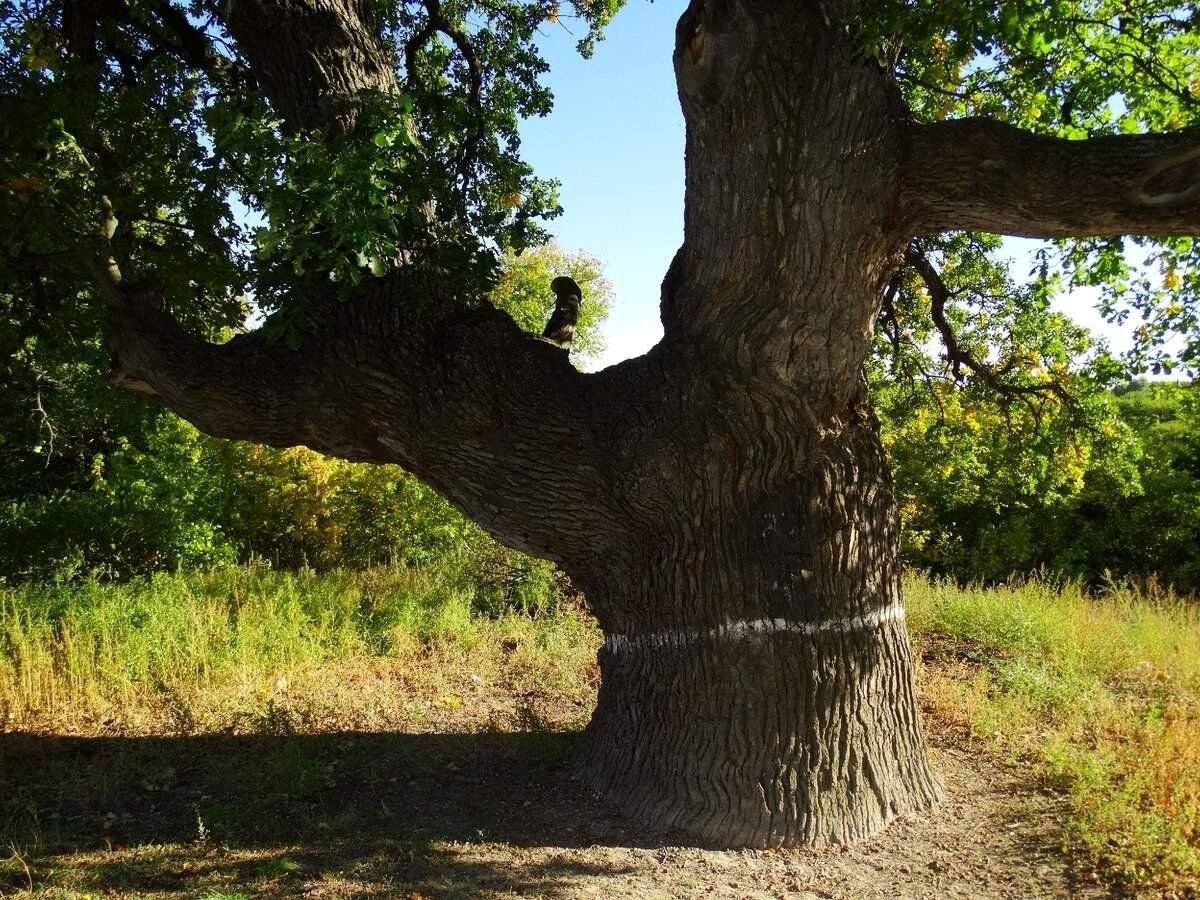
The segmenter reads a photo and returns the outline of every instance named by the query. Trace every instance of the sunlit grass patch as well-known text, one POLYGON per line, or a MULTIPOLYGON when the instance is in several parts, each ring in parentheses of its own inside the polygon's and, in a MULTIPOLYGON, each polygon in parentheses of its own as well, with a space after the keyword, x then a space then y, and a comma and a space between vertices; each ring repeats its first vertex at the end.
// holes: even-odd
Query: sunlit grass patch
POLYGON ((1069 792, 1072 816, 1063 836, 1066 843, 1087 853, 1097 864, 1136 887, 1180 890, 1200 888, 1200 610, 1169 595, 1146 596, 1115 590, 1094 598, 1073 585, 1058 586, 1035 581, 991 589, 966 589, 911 577, 906 584, 910 625, 929 661, 923 679, 924 695, 937 711, 1021 760, 1035 762, 1052 782, 1069 792))
MULTIPOLYGON (((197 733, 214 730, 273 733, 351 728, 378 729, 436 723, 439 709, 468 703, 487 685, 502 684, 519 692, 545 691, 590 697, 596 634, 594 626, 576 614, 539 618, 511 614, 494 619, 473 615, 470 591, 442 573, 395 567, 360 572, 283 573, 254 567, 160 576, 124 584, 28 585, 0 591, 0 719, 10 728, 50 727, 60 732, 197 733)), ((487 726, 494 711, 481 710, 479 727, 487 726)))
MULTIPOLYGON (((123 585, 27 586, 0 591, 0 716, 8 730, 69 735, 275 735, 284 739, 257 755, 274 784, 241 784, 235 770, 222 778, 247 797, 268 788, 306 796, 336 789, 338 771, 292 742, 303 735, 497 733, 576 730, 586 722, 595 696, 598 631, 590 617, 568 610, 548 617, 478 615, 469 593, 444 573, 385 568, 362 573, 288 574, 255 568, 169 575, 123 585)), ((1033 582, 980 591, 910 578, 906 585, 910 623, 924 663, 920 671, 923 695, 941 720, 960 725, 999 753, 1035 770, 1070 799, 1064 842, 1137 889, 1181 891, 1200 886, 1200 612, 1175 599, 1115 591, 1095 598, 1074 587, 1033 582)), ((137 788, 151 798, 167 797, 184 775, 167 764, 137 762, 137 788)), ((197 800, 196 829, 223 832, 245 816, 239 807, 197 800)), ((39 803, 13 795, 6 806, 34 843, 53 823, 32 820, 22 811, 39 803)), ((239 877, 288 883, 287 861, 261 860, 239 877)), ((28 880, 19 855, 0 861, 0 884, 16 891, 28 880)), ((121 806, 115 784, 87 788, 98 810, 121 806)), ((61 884, 66 897, 89 886, 61 884)), ((241 889, 215 880, 203 889, 241 889)), ((419 757, 405 763, 419 773, 419 757)))

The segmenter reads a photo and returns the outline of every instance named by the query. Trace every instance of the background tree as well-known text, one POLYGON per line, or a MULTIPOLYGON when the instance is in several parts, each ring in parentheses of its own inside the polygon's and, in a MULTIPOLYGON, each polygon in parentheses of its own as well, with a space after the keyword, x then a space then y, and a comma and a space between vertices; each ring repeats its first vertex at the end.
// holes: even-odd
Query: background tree
POLYGON ((876 394, 885 443, 893 460, 902 525, 903 554, 906 565, 965 582, 995 582, 1031 573, 1082 580, 1091 586, 1113 581, 1158 582, 1190 595, 1200 589, 1200 495, 1197 482, 1196 387, 1171 383, 1123 386, 1092 398, 1103 417, 1095 429, 1071 427, 1070 416, 1053 410, 1037 422, 1023 406, 1005 406, 937 383, 926 392, 896 383, 884 383, 876 394))
MULTIPOLYGON (((554 213, 553 190, 520 162, 516 120, 549 108, 534 31, 568 10, 547 2, 348 3, 341 0, 242 0, 229 4, 89 1, 7 9, 0 99, 5 145, 3 215, 26 228, 5 238, 9 291, 41 313, 86 294, 104 303, 117 384, 174 409, 206 433, 283 446, 299 444, 350 460, 402 463, 507 545, 556 561, 584 591, 605 633, 599 703, 581 749, 586 777, 631 812, 723 844, 789 844, 863 837, 899 814, 928 809, 939 793, 924 752, 900 600, 897 527, 889 473, 862 374, 877 316, 903 261, 923 279, 952 367, 1033 402, 1071 402, 1053 379, 983 355, 952 337, 944 258, 926 243, 951 230, 1096 240, 1066 246, 1058 264, 1073 278, 1099 278, 1118 265, 1121 234, 1154 235, 1163 265, 1188 266, 1191 245, 1167 238, 1198 231, 1200 149, 1193 122, 1194 12, 1159 2, 1002 4, 693 1, 678 24, 674 61, 687 128, 685 239, 662 284, 663 341, 645 356, 587 376, 489 302, 499 252, 539 240, 538 217, 554 213), (263 328, 219 343, 220 327, 240 324, 248 291, 269 314, 263 328), (265 223, 253 236, 240 227, 234 201, 249 203, 265 223)), ((620 3, 580 0, 569 7, 587 26, 584 51, 620 3)), ((1135 307, 1156 310, 1154 292, 1135 294, 1135 307)))
POLYGON ((571 350, 574 357, 587 361, 595 360, 605 348, 599 325, 607 317, 611 300, 611 287, 603 276, 601 262, 583 252, 567 253, 552 243, 520 255, 506 253, 501 260, 501 279, 490 295, 492 302, 509 313, 517 324, 527 332, 539 334, 553 311, 554 294, 549 290, 550 281, 558 274, 568 273, 582 289, 583 301, 571 350))
POLYGON ((1135 490, 1126 498, 1111 489, 1114 473, 1097 469, 1087 474, 1083 490, 1053 518, 1050 541, 1059 549, 1051 565, 1061 570, 1094 578, 1133 576, 1159 579, 1181 591, 1200 593, 1200 392, 1194 382, 1189 385, 1136 383, 1118 390, 1117 406, 1122 419, 1139 437, 1138 476, 1135 490))

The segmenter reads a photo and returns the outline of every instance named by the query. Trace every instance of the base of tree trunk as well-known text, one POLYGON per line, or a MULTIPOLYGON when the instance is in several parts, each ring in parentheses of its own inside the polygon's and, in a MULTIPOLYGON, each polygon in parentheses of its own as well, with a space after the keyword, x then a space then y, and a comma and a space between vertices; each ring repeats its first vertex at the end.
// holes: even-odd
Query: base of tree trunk
POLYGON ((600 654, 603 680, 597 708, 580 748, 582 779, 629 815, 657 829, 683 831, 702 844, 729 847, 780 847, 852 842, 875 834, 898 816, 929 811, 942 796, 941 786, 928 763, 913 686, 911 654, 902 620, 830 629, 744 625, 716 633, 662 632, 633 641, 610 635, 600 654))

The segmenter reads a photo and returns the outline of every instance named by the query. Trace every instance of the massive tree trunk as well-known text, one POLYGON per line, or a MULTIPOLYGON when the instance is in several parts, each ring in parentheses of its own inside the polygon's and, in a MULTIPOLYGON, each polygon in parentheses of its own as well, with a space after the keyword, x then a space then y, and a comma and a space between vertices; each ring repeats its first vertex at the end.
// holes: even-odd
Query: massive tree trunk
MULTIPOLYGON (((1039 143, 1045 165, 1016 204, 997 185, 1022 185, 1026 138, 988 124, 913 125, 886 73, 857 46, 853 3, 695 0, 678 26, 675 63, 688 130, 685 240, 662 286, 663 342, 646 356, 589 376, 575 371, 558 350, 520 331, 506 315, 402 269, 361 289, 351 303, 331 304, 323 329, 294 353, 250 333, 218 348, 200 343, 133 297, 114 302, 112 347, 124 384, 161 401, 211 433, 278 444, 300 443, 351 459, 397 462, 429 481, 504 543, 557 561, 584 591, 605 633, 600 700, 581 750, 583 776, 633 814, 719 845, 763 846, 849 840, 873 833, 897 815, 932 808, 939 790, 925 757, 900 593, 895 510, 885 461, 861 372, 884 285, 913 235, 955 226, 1058 235, 1078 226, 1066 210, 1092 178, 1131 186, 1117 205, 1092 215, 1096 232, 1159 231, 1196 219, 1195 197, 1161 174, 1195 159, 1194 141, 1039 143), (419 289, 429 297, 419 310, 391 300, 419 289), (953 179, 944 185, 935 174, 944 157, 953 179), (1123 146, 1129 171, 1116 170, 1123 146)), ((331 66, 320 39, 261 41, 239 37, 277 107, 305 127, 347 114, 345 78, 325 78, 321 97, 293 98, 304 80, 281 77, 284 65, 331 66)), ((350 71, 368 88, 381 80, 361 27, 349 27, 350 71)), ((240 0, 242 30, 289 0, 240 0)), ((323 0, 331 21, 354 15, 354 7, 323 0)))
POLYGON ((602 687, 583 753, 585 778, 641 818, 688 831, 706 843, 761 846, 849 840, 873 833, 898 814, 930 808, 938 793, 926 762, 901 603, 895 520, 885 462, 873 420, 862 404, 853 417, 831 429, 792 419, 781 406, 749 396, 712 412, 708 462, 678 467, 673 500, 663 510, 658 526, 630 535, 637 542, 627 563, 609 569, 590 595, 607 635, 600 653, 602 687))
MULTIPOLYGON (((850 840, 872 833, 900 814, 929 808, 939 793, 924 752, 900 595, 895 514, 886 464, 860 375, 884 278, 905 238, 894 222, 899 159, 898 104, 876 66, 855 59, 847 41, 820 18, 787 10, 749 15, 711 3, 692 10, 678 26, 676 64, 688 126, 686 241, 663 290, 665 340, 699 351, 665 377, 679 382, 681 417, 655 412, 671 439, 654 487, 627 486, 622 493, 657 513, 632 535, 629 563, 610 568, 590 595, 606 634, 599 705, 589 729, 584 770, 593 783, 643 818, 684 829, 709 842, 756 846, 850 840), (806 60, 804 66, 763 65, 789 56, 806 60)), ((638 441, 633 458, 654 456, 638 441)))

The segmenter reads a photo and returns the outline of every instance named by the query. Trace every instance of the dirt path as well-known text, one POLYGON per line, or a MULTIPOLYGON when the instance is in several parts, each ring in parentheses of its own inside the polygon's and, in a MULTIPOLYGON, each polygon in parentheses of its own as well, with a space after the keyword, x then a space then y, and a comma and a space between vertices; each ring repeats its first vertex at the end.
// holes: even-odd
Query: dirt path
POLYGON ((957 745, 953 735, 935 725, 931 743, 949 798, 931 819, 898 822, 881 836, 860 846, 816 852, 725 852, 680 848, 678 838, 653 838, 633 829, 571 779, 562 762, 573 736, 554 732, 515 734, 341 734, 151 738, 69 738, 20 734, 0 735, 0 844, 20 851, 0 869, 0 892, 60 897, 100 896, 215 897, 588 898, 1015 898, 1104 896, 1101 890, 1074 882, 1068 862, 1057 850, 1059 805, 1010 770, 957 745))
MULTIPOLYGON (((1106 891, 1077 883, 1058 848, 1059 812, 1057 800, 1032 790, 1013 773, 967 751, 954 748, 942 734, 936 745, 937 766, 947 786, 947 800, 936 816, 923 820, 897 822, 880 837, 859 846, 816 852, 720 852, 677 848, 643 849, 601 845, 567 852, 552 847, 523 851, 522 860, 526 866, 560 866, 565 870, 557 887, 562 896, 663 898, 682 897, 774 898, 973 898, 1106 897, 1106 891), (572 865, 580 868, 580 875, 565 874, 572 865), (605 874, 586 874, 595 867, 605 874)), ((459 858, 502 865, 505 848, 488 845, 458 847, 459 858)))
MULTIPOLYGON (((934 735, 938 768, 947 786, 947 801, 934 818, 898 822, 876 839, 857 847, 803 852, 721 852, 671 846, 629 846, 629 836, 615 820, 589 811, 584 821, 561 822, 581 846, 515 847, 510 843, 468 842, 446 846, 451 869, 503 872, 512 880, 507 889, 520 896, 667 898, 696 897, 749 898, 855 898, 985 898, 1100 897, 1108 892, 1078 883, 1057 845, 1060 833, 1059 802, 1023 783, 1016 773, 967 750, 956 748, 947 733, 934 735)), ((447 883, 426 882, 419 892, 432 896, 472 896, 473 890, 447 883)), ((532 816, 542 820, 547 807, 532 816)), ((474 890, 489 888, 485 881, 474 890)))

